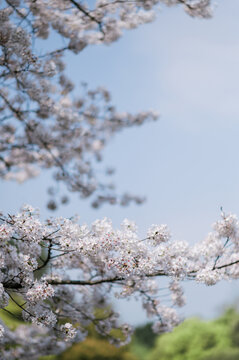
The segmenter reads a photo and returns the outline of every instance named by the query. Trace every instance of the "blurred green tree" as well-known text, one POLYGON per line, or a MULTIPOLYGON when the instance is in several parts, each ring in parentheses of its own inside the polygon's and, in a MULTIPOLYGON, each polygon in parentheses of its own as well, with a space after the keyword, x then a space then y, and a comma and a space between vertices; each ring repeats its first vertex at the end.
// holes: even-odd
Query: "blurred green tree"
POLYGON ((93 338, 87 338, 84 342, 77 344, 73 345, 70 349, 65 352, 58 357, 59 360, 118 360, 137 360, 137 358, 130 352, 128 347, 123 347, 117 348, 106 341, 108 340, 93 338))
POLYGON ((149 348, 150 348, 154 347, 156 338, 158 338, 158 335, 153 332, 152 327, 152 323, 147 323, 147 324, 140 326, 136 327, 134 334, 134 337, 136 341, 149 348))
POLYGON ((230 360, 239 359, 239 316, 234 309, 229 309, 223 316, 216 320, 206 322, 196 318, 189 319, 182 323, 181 325, 174 329, 172 333, 164 334, 157 339, 155 348, 153 349, 148 357, 148 360, 230 360))

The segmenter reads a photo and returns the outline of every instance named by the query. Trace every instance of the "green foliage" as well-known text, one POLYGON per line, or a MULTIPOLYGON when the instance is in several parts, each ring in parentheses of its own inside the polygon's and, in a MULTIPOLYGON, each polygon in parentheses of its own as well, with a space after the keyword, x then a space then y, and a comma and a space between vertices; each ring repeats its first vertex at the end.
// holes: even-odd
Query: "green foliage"
POLYGON ((130 345, 130 350, 132 354, 134 354, 137 359, 138 360, 143 360, 147 359, 149 353, 151 349, 146 346, 141 344, 134 339, 133 339, 130 345))
POLYGON ((154 346, 156 338, 159 337, 153 332, 152 327, 152 323, 148 323, 148 324, 142 326, 138 326, 135 330, 134 337, 140 344, 145 346, 149 348, 151 348, 154 346))
POLYGON ((195 318, 196 319, 189 319, 173 330, 172 333, 162 335, 157 341, 155 349, 151 353, 148 359, 152 360, 209 360, 214 359, 217 354, 221 354, 226 349, 230 349, 233 345, 231 338, 231 330, 226 320, 222 321, 215 321, 205 322, 195 318))
POLYGON ((65 352, 58 357, 59 360, 118 360, 138 360, 134 355, 130 353, 127 347, 123 347, 117 348, 109 343, 105 340, 92 338, 87 338, 84 342, 77 344, 73 345, 70 349, 65 352))
MULTIPOLYGON (((128 346, 117 348, 107 342, 95 329, 93 324, 87 328, 89 336, 84 342, 74 345, 63 353, 57 356, 50 355, 39 358, 39 360, 239 360, 239 314, 234 308, 230 308, 219 318, 215 320, 206 322, 196 318, 188 319, 170 333, 164 334, 160 336, 155 335, 151 329, 151 324, 147 324, 136 328, 132 341, 128 346)), ((11 301, 6 309, 10 312, 0 310, 0 317, 9 328, 13 330, 22 323, 21 318, 21 310, 15 303, 11 301)), ((96 316, 100 318, 106 317, 111 310, 110 306, 105 308, 96 310, 96 316)), ((117 330, 112 330, 112 335, 120 338, 123 335, 117 330)), ((22 303, 22 299, 17 298, 18 303, 22 303)))
MULTIPOLYGON (((21 309, 12 301, 11 300, 6 308, 5 307, 6 310, 1 309, 0 312, 0 317, 1 319, 5 324, 7 326, 12 330, 15 330, 17 326, 18 326, 24 322, 21 319, 21 309)), ((24 302, 19 297, 17 298, 15 297, 16 300, 21 303, 24 302)))
POLYGON ((131 352, 135 355, 138 360, 145 360, 147 357, 151 349, 154 347, 156 338, 159 336, 152 332, 152 323, 149 323, 142 326, 137 327, 135 330, 132 341, 130 345, 131 352))
MULTIPOLYGON (((221 317, 213 321, 205 321, 195 318, 189 319, 173 330, 173 332, 157 336, 151 331, 151 324, 137 327, 131 343, 128 347, 117 348, 111 345, 97 333, 93 327, 88 328, 89 336, 83 343, 77 344, 56 358, 58 360, 151 360, 239 360, 239 314, 232 308, 226 311, 221 317)), ((55 360, 55 358, 42 358, 42 360, 55 360)))
POLYGON ((202 360, 238 360, 239 358, 239 349, 230 348, 226 350, 216 351, 215 352, 215 353, 208 356, 202 357, 202 360))

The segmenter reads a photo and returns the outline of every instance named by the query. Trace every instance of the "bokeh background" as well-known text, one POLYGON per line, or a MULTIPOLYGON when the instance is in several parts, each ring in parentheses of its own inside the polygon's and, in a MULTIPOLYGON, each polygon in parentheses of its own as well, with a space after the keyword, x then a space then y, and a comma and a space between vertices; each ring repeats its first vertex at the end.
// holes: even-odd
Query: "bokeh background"
MULTIPOLYGON (((52 183, 51 172, 44 171, 39 178, 30 180, 21 184, 0 181, 1 212, 15 213, 23 204, 28 203, 40 209, 42 218, 53 215, 69 217, 75 214, 80 214, 82 222, 91 222, 98 218, 106 216, 111 218, 117 227, 125 217, 137 221, 142 237, 152 223, 164 223, 168 224, 175 239, 188 241, 192 244, 204 238, 210 230, 212 223, 220 217, 220 206, 227 212, 239 213, 239 120, 239 24, 238 20, 239 4, 237 0, 218 1, 213 18, 209 20, 192 19, 183 12, 181 7, 173 7, 169 9, 163 6, 159 9, 156 21, 129 32, 117 42, 109 46, 96 46, 86 49, 77 56, 71 54, 67 55, 68 74, 77 84, 85 80, 91 88, 103 85, 112 93, 113 102, 120 111, 136 112, 141 110, 154 109, 161 113, 159 121, 124 131, 113 139, 104 152, 104 164, 117 167, 117 171, 114 177, 119 192, 128 191, 147 196, 147 202, 140 206, 132 205, 126 208, 105 205, 98 210, 91 209, 89 201, 82 200, 75 194, 71 195, 71 201, 68 206, 61 207, 53 213, 46 209, 47 196, 46 189, 52 183)), ((184 284, 188 304, 182 309, 183 316, 199 315, 205 318, 211 318, 217 315, 225 305, 234 303, 239 297, 238 280, 210 287, 189 283, 184 284)), ((135 301, 114 303, 124 319, 136 325, 145 322, 146 318, 140 306, 135 301)), ((61 185, 63 193, 66 189, 61 185)))

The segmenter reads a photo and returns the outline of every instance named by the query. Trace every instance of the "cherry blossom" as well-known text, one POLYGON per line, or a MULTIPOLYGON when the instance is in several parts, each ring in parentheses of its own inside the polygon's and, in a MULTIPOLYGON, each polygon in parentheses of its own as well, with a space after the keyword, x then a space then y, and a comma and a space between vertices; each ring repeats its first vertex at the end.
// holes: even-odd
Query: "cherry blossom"
MULTIPOLYGON (((54 180, 64 182, 70 191, 79 193, 82 198, 91 197, 92 206, 96 208, 105 203, 127 205, 132 201, 138 204, 144 202, 144 197, 127 193, 118 196, 112 185, 103 180, 96 170, 96 163, 102 160, 102 150, 115 134, 123 129, 157 119, 159 114, 153 110, 143 111, 135 115, 125 112, 119 112, 112 103, 109 91, 101 86, 92 90, 83 82, 81 89, 77 89, 71 79, 66 74, 65 53, 70 52, 77 54, 93 44, 110 44, 123 35, 124 30, 133 29, 145 23, 153 21, 157 13, 158 4, 164 4, 168 6, 181 5, 190 16, 207 18, 211 16, 212 5, 210 0, 138 0, 132 1, 98 0, 92 5, 74 0, 6 0, 1 3, 0 14, 0 116, 1 123, 0 136, 0 177, 6 180, 24 181, 39 174, 42 169, 52 169, 54 180), (52 49, 44 53, 37 50, 39 41, 50 39, 52 49), (57 47, 58 41, 52 41, 56 36, 64 39, 65 46, 57 47)), ((54 210, 60 203, 64 204, 69 201, 65 194, 60 201, 56 199, 57 187, 50 187, 49 192, 51 197, 48 203, 48 208, 54 210)), ((109 176, 113 173, 105 168, 105 174, 109 176)))
MULTIPOLYGON (((181 321, 176 308, 184 305, 183 282, 191 279, 211 286, 224 279, 237 279, 239 275, 239 223, 236 216, 223 214, 221 220, 215 223, 212 232, 200 243, 190 247, 187 242, 174 240, 166 224, 153 224, 141 239, 138 234, 138 228, 134 221, 124 219, 119 229, 115 228, 110 218, 96 219, 92 224, 81 224, 79 218, 51 218, 42 221, 38 210, 26 205, 17 214, 0 215, 0 308, 9 313, 7 306, 10 301, 14 303, 22 314, 20 319, 27 323, 11 331, 4 323, 0 322, 0 359, 36 359, 41 355, 58 354, 76 341, 83 341, 87 334, 87 326, 93 324, 96 330, 117 346, 128 343, 133 330, 129 324, 122 324, 119 316, 110 305, 114 297, 121 299, 133 297, 142 302, 142 307, 154 322, 153 328, 156 332, 169 331, 181 321), (165 290, 161 289, 159 280, 162 276, 169 280, 165 290), (119 336, 115 335, 113 329, 119 329, 119 336), (164 298, 169 295, 170 305, 164 298), (100 309, 100 315, 96 315, 96 309, 100 309)), ((91 198, 94 209, 105 203, 127 205, 132 201, 139 204, 145 201, 143 197, 128 193, 117 195, 113 184, 101 179, 100 171, 108 177, 113 175, 114 169, 101 167, 99 172, 97 164, 102 161, 104 148, 114 136, 125 129, 159 119, 155 110, 142 111, 136 114, 120 111, 113 105, 110 92, 101 85, 91 90, 85 82, 78 88, 67 75, 66 52, 78 54, 95 44, 110 44, 123 36, 126 30, 136 28, 155 19, 159 5, 180 6, 192 17, 207 18, 211 17, 213 2, 209 0, 98 0, 92 3, 75 0, 3 0, 0 11, 0 178, 22 182, 30 178, 38 176, 41 171, 52 170, 54 182, 63 182, 69 191, 78 193, 83 198, 91 198), (38 50, 42 40, 52 47, 45 52, 38 50), (64 46, 59 46, 58 38, 63 39, 64 46)), ((69 200, 65 195, 58 199, 57 185, 47 189, 50 196, 48 208, 54 210, 59 203, 66 204, 69 200)))
MULTIPOLYGON (((142 305, 146 312, 154 321, 153 329, 158 332, 169 331, 181 321, 175 307, 184 306, 183 281, 192 280, 212 286, 221 280, 235 279, 239 277, 239 252, 238 243, 234 241, 239 235, 239 222, 236 216, 222 214, 222 219, 213 225, 213 232, 198 244, 191 246, 185 242, 175 240, 167 235, 167 242, 158 241, 152 244, 152 237, 146 236, 143 240, 139 237, 136 224, 127 219, 123 220, 121 227, 116 229, 110 220, 105 218, 94 221, 91 225, 81 224, 78 217, 70 219, 52 218, 41 222, 39 213, 30 206, 24 206, 18 214, 1 216, 1 228, 5 229, 0 244, 3 263, 0 269, 0 308, 5 309, 10 299, 21 310, 23 319, 33 325, 26 325, 36 342, 39 335, 43 343, 51 338, 53 343, 61 342, 61 347, 67 347, 73 341, 83 340, 87 334, 86 326, 93 323, 96 329, 116 345, 124 344, 129 341, 132 330, 129 325, 121 324, 118 314, 108 307, 114 297, 121 298, 135 297, 142 305), (170 279, 163 294, 161 291, 158 278, 163 277, 170 279), (116 328, 120 329, 123 335, 119 338, 114 337, 111 330, 116 328), (166 293, 171 296, 171 305, 165 302, 166 293), (102 309, 102 314, 98 317, 95 312, 96 308, 102 309), (39 272, 43 268, 45 272, 39 272)), ((158 239, 165 238, 166 225, 152 225, 146 234, 156 231, 158 239)), ((12 341, 9 331, 1 327, 1 336, 5 344, 12 341)), ((48 354, 42 347, 42 354, 48 354)))

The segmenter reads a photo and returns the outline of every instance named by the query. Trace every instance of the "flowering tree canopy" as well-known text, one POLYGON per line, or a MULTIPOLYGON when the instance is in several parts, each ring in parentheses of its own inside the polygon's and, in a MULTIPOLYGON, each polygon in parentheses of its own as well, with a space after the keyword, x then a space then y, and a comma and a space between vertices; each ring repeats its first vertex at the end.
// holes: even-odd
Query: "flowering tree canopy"
MULTIPOLYGON (((111 186, 101 182, 94 170, 94 162, 101 159, 101 151, 112 135, 124 128, 136 125, 140 125, 146 121, 157 119, 158 115, 152 111, 147 111, 136 114, 121 113, 112 105, 109 92, 101 87, 90 91, 86 85, 82 86, 80 96, 74 92, 74 85, 65 73, 64 54, 68 51, 78 54, 89 45, 113 42, 121 36, 124 29, 131 29, 153 20, 155 13, 154 9, 159 0, 120 1, 96 1, 92 9, 87 3, 71 0, 50 1, 38 0, 30 1, 8 0, 2 2, 0 13, 0 118, 1 122, 0 145, 0 176, 4 179, 13 179, 21 182, 37 175, 42 168, 54 168, 54 178, 66 182, 70 191, 78 192, 84 198, 95 194, 92 203, 95 208, 105 202, 127 204, 132 200, 139 204, 144 200, 140 197, 124 194, 120 197, 116 196, 111 186), (51 50, 47 52, 38 51, 38 44, 42 39, 49 42, 51 50), (64 38, 65 47, 54 47, 56 36, 64 38)), ((182 4, 190 16, 210 17, 210 0, 167 0, 162 2, 171 5, 182 4)), ((50 202, 48 207, 54 209, 55 204, 50 202)), ((111 174, 111 169, 106 169, 107 174, 111 174)))
MULTIPOLYGON (((114 229, 109 219, 97 220, 90 226, 80 223, 78 218, 49 218, 44 222, 40 221, 39 213, 30 206, 25 206, 19 213, 0 216, 0 308, 9 313, 7 306, 10 299, 21 310, 23 320, 28 324, 19 326, 13 333, 4 324, 0 325, 0 356, 4 359, 36 359, 41 355, 60 352, 73 341, 82 341, 87 334, 86 327, 91 324, 117 346, 130 340, 131 329, 128 324, 121 324, 116 313, 109 306, 112 297, 125 298, 134 296, 140 300, 147 314, 155 319, 154 328, 156 332, 169 330, 180 321, 173 306, 181 306, 185 303, 181 283, 185 278, 212 285, 223 279, 233 279, 239 277, 239 222, 235 216, 222 214, 222 219, 215 224, 213 230, 204 241, 192 247, 185 242, 172 240, 167 225, 152 225, 143 239, 138 237, 136 224, 126 219, 119 229, 114 229), (171 294, 171 306, 166 306, 160 296, 165 290, 171 294), (166 277, 170 279, 166 289, 161 289, 157 278, 166 277)), ((94 196, 92 204, 97 207, 104 202, 127 204, 131 201, 142 202, 140 197, 127 194, 118 197, 108 185, 99 181, 94 162, 100 160, 103 148, 115 133, 125 128, 158 119, 155 111, 145 111, 135 115, 118 112, 112 104, 109 92, 101 87, 91 90, 83 83, 80 96, 75 94, 73 82, 65 75, 64 54, 68 51, 78 54, 89 45, 113 42, 121 36, 124 29, 131 29, 153 20, 158 4, 181 5, 190 16, 207 18, 211 16, 211 0, 98 0, 93 5, 73 0, 6 0, 1 2, 0 19, 0 151, 0 175, 2 179, 22 181, 39 174, 40 169, 53 169, 55 181, 65 181, 70 191, 78 192, 82 197, 94 196), (39 41, 51 39, 53 35, 65 38, 65 46, 60 48, 51 43, 52 49, 44 53, 37 51, 39 41)))
POLYGON ((131 329, 129 325, 119 323, 117 314, 108 306, 112 295, 118 298, 126 298, 134 296, 140 300, 148 316, 155 319, 153 327, 156 332, 171 330, 180 320, 173 306, 184 306, 183 290, 180 283, 187 278, 212 286, 222 279, 234 279, 239 277, 239 222, 235 216, 222 214, 222 219, 214 225, 214 229, 203 242, 191 247, 185 242, 172 240, 167 225, 152 225, 143 240, 138 237, 136 224, 126 219, 123 222, 120 229, 114 229, 109 219, 97 220, 90 226, 79 224, 79 219, 49 219, 43 223, 39 220, 39 215, 32 207, 26 206, 16 215, 2 216, 0 230, 1 235, 0 272, 0 303, 3 310, 11 299, 22 311, 23 320, 33 324, 18 327, 14 334, 1 324, 0 331, 3 345, 10 342, 19 346, 15 348, 0 348, 6 359, 17 359, 21 354, 25 358, 37 358, 39 353, 46 354, 60 351, 72 341, 81 341, 87 334, 85 327, 91 323, 95 325, 96 330, 103 334, 113 343, 117 345, 124 344, 130 339, 131 329), (171 293, 171 306, 164 305, 162 290, 171 293), (167 289, 162 289, 157 280, 161 277, 170 277, 167 289), (47 273, 41 274, 40 269, 49 268, 47 273), (95 309, 102 309, 99 316, 95 309), (113 332, 116 328, 120 329, 120 333, 113 332))

